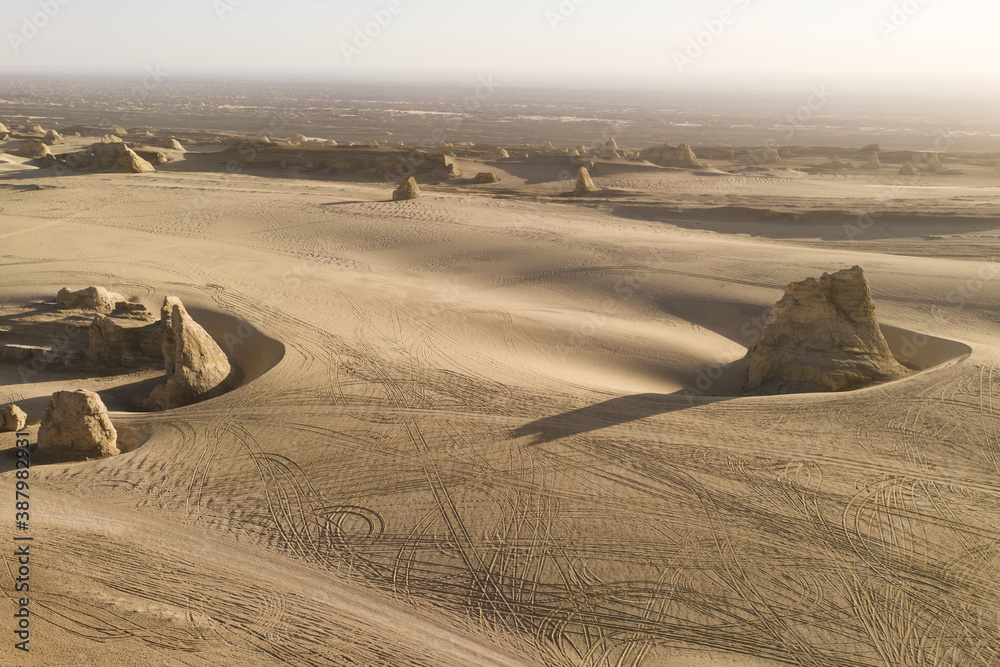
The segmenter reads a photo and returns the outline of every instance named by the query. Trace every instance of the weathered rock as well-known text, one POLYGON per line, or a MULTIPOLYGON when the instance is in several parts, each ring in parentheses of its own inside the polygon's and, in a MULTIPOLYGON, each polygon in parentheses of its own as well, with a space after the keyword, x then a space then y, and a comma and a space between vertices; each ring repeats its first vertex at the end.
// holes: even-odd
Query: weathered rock
POLYGON ((119 136, 127 136, 128 134, 125 128, 117 125, 113 125, 111 129, 112 133, 119 136))
POLYGON ((119 302, 128 302, 122 295, 111 292, 102 287, 92 286, 76 292, 71 291, 67 288, 62 289, 57 293, 56 303, 59 308, 68 309, 88 310, 104 314, 112 313, 119 302))
POLYGON ((186 150, 181 143, 174 137, 165 137, 163 138, 159 138, 152 142, 150 142, 150 145, 183 152, 186 150))
POLYGON ((115 142, 107 142, 103 141, 94 145, 83 151, 63 154, 55 157, 57 161, 67 167, 77 169, 81 168, 96 171, 116 170, 128 173, 146 173, 155 171, 153 165, 119 140, 115 142))
POLYGON ((6 139, 10 135, 10 131, 8 127, 4 124, 0 122, 0 139, 6 139))
POLYGON ((48 145, 40 141, 29 140, 24 142, 13 154, 19 157, 31 159, 41 159, 52 154, 48 145))
POLYGON ((161 309, 161 321, 163 325, 162 351, 168 382, 155 388, 149 398, 149 405, 159 409, 169 409, 214 396, 220 390, 232 371, 228 358, 211 336, 188 314, 181 301, 175 297, 167 297, 161 309))
POLYGON ((56 131, 51 129, 46 132, 42 141, 49 146, 59 144, 64 142, 64 138, 56 131))
POLYGON ((554 144, 550 141, 544 141, 542 145, 542 149, 546 151, 552 151, 556 150, 554 144))
POLYGON ((109 457, 120 454, 117 444, 117 432, 111 420, 106 407, 98 394, 89 391, 79 390, 74 392, 62 391, 53 394, 38 432, 38 443, 40 448, 57 450, 91 456, 109 457))
POLYGON ((880 161, 878 153, 872 152, 869 156, 867 163, 865 168, 870 169, 881 169, 883 165, 880 161))
POLYGON ((860 152, 872 153, 872 152, 876 153, 880 153, 882 152, 879 144, 872 144, 862 148, 860 152))
POLYGON ((818 388, 833 391, 843 391, 905 376, 909 371, 895 360, 879 327, 868 283, 861 268, 857 267, 791 284, 785 290, 785 295, 772 309, 759 341, 750 351, 749 390, 799 391, 818 388))
POLYGON ((587 168, 585 167, 579 167, 574 194, 579 195, 597 191, 598 189, 594 183, 587 168))
POLYGON ((394 201, 402 201, 416 199, 422 197, 422 194, 415 179, 411 176, 401 182, 394 192, 392 197, 394 201))
POLYGON ((700 168, 702 165, 695 154, 692 148, 686 144, 681 144, 671 157, 670 160, 673 166, 692 168, 700 168))
POLYGON ((155 167, 166 163, 170 161, 168 157, 163 152, 155 151, 136 150, 135 153, 138 157, 144 160, 155 167))
POLYGON ((24 429, 27 423, 27 414, 16 405, 11 404, 4 407, 0 413, 0 421, 2 421, 2 430, 14 432, 21 431, 24 429))
POLYGON ((88 353, 90 360, 106 368, 139 368, 155 365, 163 361, 163 339, 165 328, 164 322, 156 319, 142 304, 125 303, 118 304, 111 316, 98 315, 92 322, 89 329, 90 342, 88 353))
POLYGON ((23 131, 25 134, 40 135, 45 135, 45 130, 38 124, 27 123, 23 127, 23 131))
POLYGON ((929 172, 936 173, 942 172, 946 170, 942 163, 938 154, 936 153, 931 153, 924 156, 923 160, 929 172))
POLYGON ((510 157, 510 156, 507 150, 503 148, 493 146, 495 147, 490 147, 487 151, 487 158, 493 160, 506 159, 510 157))
POLYGON ((903 165, 899 172, 899 175, 904 176, 913 176, 917 174, 914 168, 911 164, 908 163, 903 165))
POLYGON ((782 162, 782 158, 776 149, 772 148, 766 148, 755 154, 755 161, 759 164, 776 164, 782 162))
POLYGON ((619 153, 619 148, 614 138, 608 140, 602 150, 600 157, 603 159, 617 159, 621 157, 619 153))
POLYGON ((496 183, 500 180, 494 172, 484 172, 476 175, 474 179, 474 183, 479 184, 489 184, 496 183))
POLYGON ((101 144, 117 144, 124 143, 121 137, 117 136, 114 134, 104 134, 101 138, 101 144))

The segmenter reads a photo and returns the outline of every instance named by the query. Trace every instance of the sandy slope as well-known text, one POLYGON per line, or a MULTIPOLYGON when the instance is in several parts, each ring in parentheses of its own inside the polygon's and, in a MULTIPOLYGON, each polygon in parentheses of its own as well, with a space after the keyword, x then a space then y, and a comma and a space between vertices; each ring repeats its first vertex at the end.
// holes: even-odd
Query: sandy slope
MULTIPOLYGON (((144 446, 112 460, 35 467, 36 626, 38 664, 366 664, 734 665, 962 665, 1000 662, 997 598, 1000 593, 1000 386, 995 232, 980 224, 937 246, 904 232, 825 242, 826 227, 744 217, 706 225, 694 217, 661 220, 676 198, 653 189, 624 195, 650 215, 636 216, 613 197, 572 200, 491 196, 489 188, 427 187, 424 200, 391 204, 386 186, 166 171, 145 176, 93 175, 38 179, 13 164, 7 184, 42 184, 42 190, 0 189, 3 314, 65 286, 104 285, 156 307, 165 294, 246 321, 285 347, 279 355, 258 334, 233 343, 234 324, 217 323, 212 332, 270 371, 227 396, 163 414, 114 414, 117 423, 149 436, 144 446), (705 371, 741 358, 758 319, 788 282, 855 264, 864 265, 895 350, 928 372, 853 394, 741 398, 718 396, 733 388, 705 371)), ((865 198, 878 177, 853 183, 797 177, 737 181, 746 197, 766 196, 776 207, 865 198)), ((971 211, 997 210, 996 188, 969 181, 955 198, 935 189, 926 198, 971 211)), ((5 385, 2 401, 45 396, 54 386, 5 385)), ((9 458, 0 485, 5 507, 13 493, 9 458)), ((628 174, 597 182, 604 187, 629 187, 628 174)))

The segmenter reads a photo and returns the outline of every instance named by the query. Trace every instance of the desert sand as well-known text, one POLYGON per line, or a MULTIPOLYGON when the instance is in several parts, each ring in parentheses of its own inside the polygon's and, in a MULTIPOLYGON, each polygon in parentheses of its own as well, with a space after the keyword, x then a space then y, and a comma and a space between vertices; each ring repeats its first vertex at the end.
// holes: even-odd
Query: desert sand
MULTIPOLYGON (((457 177, 416 174, 423 198, 392 202, 396 179, 337 171, 330 153, 312 157, 279 136, 267 157, 226 173, 227 144, 201 134, 166 131, 187 151, 159 142, 171 160, 141 174, 61 170, 15 154, 20 138, 0 142, 1 343, 13 343, 62 288, 102 286, 158 313, 165 296, 178 296, 244 375, 239 387, 212 399, 157 413, 136 407, 163 375, 149 371, 101 375, 44 365, 25 377, 18 363, 0 362, 0 402, 25 409, 32 439, 52 393, 84 389, 100 393, 119 432, 121 455, 85 461, 35 454, 31 475, 33 653, 17 665, 534 665, 718 667, 945 665, 1000 665, 1000 288, 1000 180, 988 158, 967 152, 945 156, 946 173, 898 174, 909 158, 882 151, 878 168, 863 150, 787 148, 778 161, 692 146, 699 167, 664 167, 642 159, 592 156, 595 193, 572 197, 580 159, 557 147, 451 147, 457 177), (862 265, 891 354, 911 371, 904 378, 849 392, 743 396, 747 355, 786 284, 862 265), (828 170, 833 154, 858 168, 828 170), (497 183, 474 182, 489 171, 497 183)), ((2 433, 1 495, 14 497, 14 433, 2 433)), ((66 142, 49 147, 55 155, 86 149, 96 139, 59 128, 66 142)), ((11 578, 3 577, 3 618, 16 611, 11 578)), ((9 545, 15 528, 4 516, 0 537, 9 545)), ((34 344, 58 346, 55 333, 34 344)))

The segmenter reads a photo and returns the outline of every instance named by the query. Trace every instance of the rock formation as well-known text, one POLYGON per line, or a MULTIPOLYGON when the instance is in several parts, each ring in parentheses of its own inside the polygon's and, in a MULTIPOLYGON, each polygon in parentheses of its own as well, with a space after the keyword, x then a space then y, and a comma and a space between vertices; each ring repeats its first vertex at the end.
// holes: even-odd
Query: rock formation
POLYGON ((56 131, 51 129, 46 132, 42 141, 49 146, 59 144, 64 142, 64 138, 56 131))
POLYGON ((489 184, 496 183, 500 180, 494 172, 484 172, 476 175, 474 179, 474 183, 479 184, 489 184))
POLYGON ((766 148, 755 154, 755 161, 759 164, 774 164, 782 162, 782 159, 776 149, 772 148, 766 148))
POLYGON ((619 153, 619 148, 614 138, 610 138, 606 143, 602 150, 600 157, 603 159, 617 159, 621 157, 619 153))
POLYGON ((0 422, 2 422, 2 430, 14 432, 21 431, 24 429, 27 423, 27 414, 16 405, 11 404, 4 407, 0 413, 0 422))
POLYGON ((681 144, 669 159, 673 166, 692 168, 699 168, 703 166, 698 159, 693 150, 688 144, 681 144))
POLYGON ((57 293, 56 303, 59 308, 66 309, 88 310, 104 314, 112 313, 119 302, 128 302, 122 295, 110 292, 104 288, 92 286, 76 292, 71 291, 67 288, 62 289, 57 293))
POLYGON ((92 456, 109 457, 120 453, 117 444, 117 431, 112 423, 105 405, 97 394, 89 391, 79 390, 74 392, 62 391, 53 394, 38 432, 38 443, 40 448, 58 450, 65 452, 92 456))
POLYGON ((55 156, 55 161, 64 166, 75 169, 87 169, 93 171, 101 171, 114 170, 130 173, 146 173, 156 171, 152 164, 123 143, 115 136, 118 141, 103 141, 93 145, 86 150, 55 156))
POLYGON ((880 153, 882 152, 879 144, 872 144, 862 148, 860 152, 870 153, 874 152, 875 153, 880 153))
POLYGON ((422 194, 415 179, 411 176, 401 182, 394 192, 392 197, 394 201, 401 201, 415 199, 422 197, 422 194))
POLYGON ((4 124, 0 122, 0 140, 6 140, 10 135, 10 131, 8 127, 4 124))
POLYGON ((914 168, 911 164, 908 163, 903 165, 899 172, 899 175, 904 176, 913 176, 917 174, 914 168))
POLYGON ((785 290, 785 295, 772 309, 759 341, 748 353, 750 361, 749 386, 750 392, 819 390, 842 391, 903 377, 909 371, 895 360, 879 327, 868 283, 860 266, 791 284, 785 290))
POLYGON ((594 183, 587 168, 585 167, 579 167, 575 189, 573 194, 580 195, 599 190, 594 183))
POLYGON ((883 166, 880 161, 878 153, 873 152, 869 155, 867 163, 865 167, 867 169, 879 169, 883 166))
POLYGON ((120 137, 113 134, 104 134, 101 138, 101 143, 106 144, 116 144, 124 143, 120 137))
POLYGON ((166 327, 163 321, 156 318, 142 304, 119 302, 110 316, 98 315, 90 324, 88 358, 105 368, 140 368, 159 363, 163 358, 163 335, 166 327))
POLYGON ((23 131, 25 134, 38 135, 45 135, 45 130, 38 124, 34 124, 28 123, 23 126, 23 131))
POLYGON ((150 406, 159 409, 169 409, 211 397, 220 390, 232 371, 228 358, 211 336, 188 314, 181 301, 175 297, 167 297, 161 309, 161 320, 163 328, 162 352, 167 375, 167 383, 155 387, 148 400, 150 406))
POLYGON ((490 147, 487 151, 487 158, 493 160, 506 159, 510 157, 509 153, 506 149, 499 147, 490 147))
POLYGON ((13 154, 19 157, 31 159, 41 159, 52 154, 48 146, 44 142, 30 140, 23 143, 13 154))
POLYGON ((924 156, 923 160, 928 170, 933 173, 937 173, 945 171, 945 168, 941 162, 939 155, 936 153, 932 153, 924 156))
POLYGON ((186 150, 175 137, 166 137, 164 138, 159 138, 149 144, 149 145, 183 152, 186 150))

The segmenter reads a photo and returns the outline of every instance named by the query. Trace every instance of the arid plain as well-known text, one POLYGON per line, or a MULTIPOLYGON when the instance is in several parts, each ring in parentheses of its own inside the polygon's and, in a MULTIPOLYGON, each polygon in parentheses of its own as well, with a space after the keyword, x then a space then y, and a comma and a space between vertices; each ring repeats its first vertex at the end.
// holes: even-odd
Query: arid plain
MULTIPOLYGON (((137 151, 157 138, 175 137, 185 150, 153 148, 167 159, 150 174, 80 171, 17 156, 24 118, 0 118, 14 133, 0 144, 0 324, 8 343, 59 290, 104 286, 157 312, 165 296, 179 296, 245 375, 243 383, 222 396, 176 409, 148 413, 136 407, 149 373, 98 375, 44 365, 28 376, 13 362, 0 363, 0 401, 24 407, 33 435, 53 391, 82 388, 100 392, 129 445, 121 455, 101 460, 33 460, 33 654, 24 665, 546 665, 600 667, 947 666, 1000 664, 1000 155, 949 146, 932 170, 933 139, 904 146, 863 146, 779 145, 776 157, 760 146, 690 141, 702 166, 663 166, 637 152, 658 144, 612 138, 583 129, 574 140, 491 142, 454 133, 418 155, 440 155, 450 174, 416 173, 423 198, 392 202, 393 182, 411 167, 418 144, 332 147, 326 134, 186 127, 148 122, 120 137, 137 151), (744 357, 786 284, 856 265, 863 266, 891 352, 914 372, 901 380, 850 392, 744 396, 744 357), (598 191, 572 197, 577 171, 586 162, 598 191), (473 182, 490 171, 497 183, 473 182)), ((35 113, 30 120, 63 133, 54 155, 83 150, 102 136, 35 113)), ((14 495, 14 456, 5 451, 0 476, 3 508, 14 495)), ((16 607, 11 576, 4 575, 0 611, 9 620, 16 607)), ((8 544, 15 529, 4 516, 0 536, 8 544)), ((0 448, 12 451, 15 435, 5 432, 0 448)))

